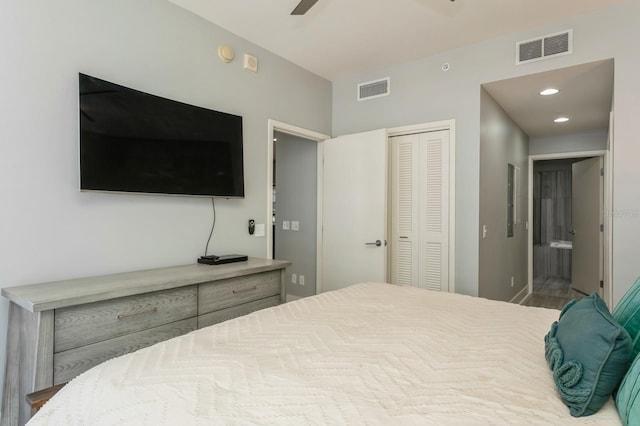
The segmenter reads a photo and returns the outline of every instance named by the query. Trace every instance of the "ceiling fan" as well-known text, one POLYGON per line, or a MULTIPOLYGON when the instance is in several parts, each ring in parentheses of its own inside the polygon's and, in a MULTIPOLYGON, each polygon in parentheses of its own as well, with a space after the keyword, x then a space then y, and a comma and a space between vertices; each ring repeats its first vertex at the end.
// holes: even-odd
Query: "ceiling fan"
POLYGON ((291 13, 291 15, 303 15, 319 0, 301 0, 299 3, 291 13))
MULTIPOLYGON (((319 0, 301 0, 291 13, 291 15, 304 15, 311 7, 315 5, 315 3, 319 0)), ((455 2, 455 0, 450 0, 451 2, 455 2)))

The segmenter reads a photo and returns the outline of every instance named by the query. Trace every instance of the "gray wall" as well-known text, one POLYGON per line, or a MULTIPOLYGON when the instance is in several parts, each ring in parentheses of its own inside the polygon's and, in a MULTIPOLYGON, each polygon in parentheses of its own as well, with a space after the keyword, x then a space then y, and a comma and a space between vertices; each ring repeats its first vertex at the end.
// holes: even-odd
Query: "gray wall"
MULTIPOLYGON (((84 193, 79 192, 78 159, 78 71, 165 97, 244 116, 245 200, 216 200, 217 224, 209 251, 215 253, 241 253, 264 257, 268 254, 267 239, 248 236, 247 219, 252 218, 267 225, 267 147, 269 118, 328 134, 331 130, 331 83, 292 64, 168 2, 152 0, 120 0, 98 1, 74 0, 3 0, 0 4, 0 50, 4 58, 0 73, 3 89, 0 108, 0 287, 190 263, 203 253, 212 218, 211 200, 198 198, 84 193), (216 50, 221 42, 235 47, 238 59, 227 65, 219 61, 216 50), (242 69, 242 54, 246 52, 257 56, 261 64, 257 74, 242 69)), ((4 373, 8 302, 0 300, 0 382, 4 373)))
POLYGON ((529 155, 535 155, 566 152, 577 152, 584 151, 603 150, 607 149, 607 143, 608 133, 606 129, 601 131, 597 131, 558 136, 539 138, 531 137, 529 144, 529 155))
POLYGON ((533 28, 381 70, 377 72, 344 78, 333 83, 333 135, 456 118, 456 221, 455 286, 457 292, 477 295, 479 290, 479 217, 480 189, 478 183, 480 164, 480 84, 608 58, 615 58, 614 110, 616 114, 614 123, 615 141, 613 158, 614 166, 613 292, 614 302, 618 301, 640 273, 636 260, 640 247, 640 214, 630 215, 623 213, 640 211, 640 186, 636 184, 640 176, 636 161, 640 154, 640 146, 637 142, 637 118, 640 114, 640 80, 637 76, 640 68, 640 53, 631 41, 640 38, 640 27, 636 24, 640 13, 640 0, 633 0, 604 10, 533 28), (516 66, 514 55, 516 42, 569 29, 573 29, 574 49, 572 54, 516 66), (392 95, 364 102, 356 102, 356 84, 387 76, 391 77, 392 95), (450 63, 450 71, 442 72, 441 64, 450 63))
POLYGON ((318 142, 277 132, 277 140, 274 144, 276 157, 276 198, 275 257, 293 262, 292 266, 287 269, 287 294, 299 297, 304 297, 316 294, 317 210, 317 154, 318 142), (282 221, 299 221, 299 231, 282 230, 282 221), (296 274, 298 278, 296 284, 291 282, 291 274, 296 274), (304 286, 299 284, 299 275, 304 275, 304 286))
POLYGON ((491 299, 509 301, 527 285, 527 231, 525 225, 528 209, 528 137, 484 89, 481 89, 480 126, 480 191, 479 220, 480 226, 478 295, 491 299), (507 171, 509 162, 519 169, 518 173, 516 206, 518 220, 514 223, 513 236, 507 237, 507 171), (487 238, 482 238, 482 225, 487 227, 487 238), (511 284, 511 276, 514 280, 513 288, 511 284))

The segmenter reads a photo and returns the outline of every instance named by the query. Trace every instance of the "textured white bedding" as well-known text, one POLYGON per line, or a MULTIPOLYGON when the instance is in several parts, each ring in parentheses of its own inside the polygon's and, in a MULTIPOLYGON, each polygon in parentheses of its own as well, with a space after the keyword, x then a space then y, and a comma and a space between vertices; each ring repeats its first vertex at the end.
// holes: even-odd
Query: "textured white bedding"
POLYGON ((560 311, 526 307, 465 296, 383 284, 369 283, 292 302, 209 327, 104 363, 73 380, 32 419, 29 425, 212 425, 216 424, 369 425, 429 424, 448 425, 617 425, 621 423, 611 399, 595 416, 574 419, 558 397, 545 359, 543 338, 560 311))

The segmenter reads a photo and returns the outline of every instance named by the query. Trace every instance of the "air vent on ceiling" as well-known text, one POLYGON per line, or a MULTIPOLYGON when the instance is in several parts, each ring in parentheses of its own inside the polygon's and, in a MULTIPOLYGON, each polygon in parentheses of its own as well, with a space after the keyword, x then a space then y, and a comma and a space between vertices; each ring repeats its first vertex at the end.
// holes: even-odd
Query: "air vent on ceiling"
POLYGON ((568 54, 572 53, 572 45, 573 43, 572 30, 568 30, 563 32, 549 35, 534 39, 518 42, 516 45, 516 64, 524 63, 547 58, 547 57, 568 54))
POLYGON ((379 80, 358 84, 358 90, 357 97, 358 101, 367 100, 380 97, 389 95, 390 91, 390 77, 379 80))

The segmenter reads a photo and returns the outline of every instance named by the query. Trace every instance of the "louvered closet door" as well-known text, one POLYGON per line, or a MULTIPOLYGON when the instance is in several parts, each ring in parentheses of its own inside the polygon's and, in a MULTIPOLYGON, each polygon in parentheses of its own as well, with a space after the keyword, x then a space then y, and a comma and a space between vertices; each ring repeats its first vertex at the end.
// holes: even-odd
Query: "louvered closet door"
POLYGON ((449 287, 448 267, 449 233, 449 130, 391 137, 391 186, 392 198, 391 239, 391 281, 396 284, 409 285, 440 291, 448 291, 449 287))

